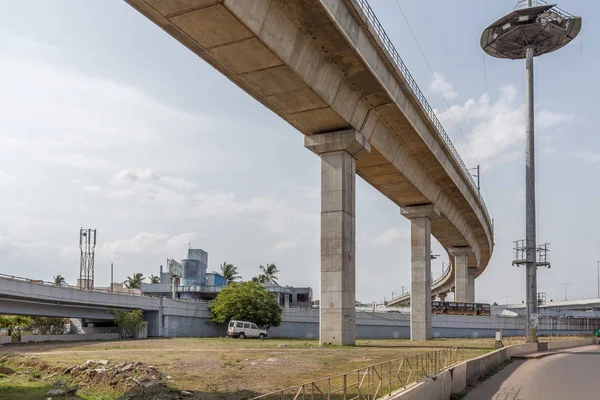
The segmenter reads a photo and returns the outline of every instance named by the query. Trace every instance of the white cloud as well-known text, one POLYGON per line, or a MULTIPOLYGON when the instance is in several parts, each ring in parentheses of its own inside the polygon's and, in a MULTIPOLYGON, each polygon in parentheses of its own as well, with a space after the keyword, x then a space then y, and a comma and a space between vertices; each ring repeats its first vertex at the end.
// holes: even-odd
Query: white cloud
MULTIPOLYGON (((455 126, 454 119, 464 128, 470 125, 470 131, 465 129, 470 150, 462 146, 458 146, 467 163, 475 163, 470 154, 471 150, 478 161, 484 163, 483 168, 488 168, 493 165, 513 160, 523 151, 518 145, 525 140, 525 105, 517 100, 517 91, 514 85, 509 85, 500 89, 500 95, 496 101, 492 101, 488 94, 484 94, 477 99, 470 98, 462 105, 452 105, 449 110, 439 113, 438 117, 444 125, 451 128, 455 126)), ((552 112, 541 108, 536 114, 536 131, 543 133, 573 119, 573 115, 552 112)))
POLYGON ((107 167, 107 162, 104 160, 95 159, 79 154, 70 154, 65 156, 59 155, 53 158, 49 158, 49 162, 55 165, 70 167, 80 169, 101 169, 107 167))
POLYGON ((98 78, 69 69, 64 69, 30 59, 5 57, 0 57, 0 124, 0 155, 15 158, 18 153, 24 165, 39 165, 64 166, 79 169, 104 170, 109 166, 120 169, 151 161, 153 168, 161 167, 176 170, 187 167, 191 159, 195 159, 195 165, 203 171, 218 168, 222 153, 213 147, 213 143, 204 140, 206 134, 215 129, 216 123, 213 119, 204 115, 184 112, 162 103, 133 87, 98 78), (188 143, 202 142, 203 156, 198 158, 198 149, 188 143), (165 149, 177 157, 165 156, 165 149))
POLYGON ((63 49, 61 47, 20 36, 15 35, 9 32, 4 31, 0 31, 0 42, 3 42, 8 45, 18 46, 20 47, 24 46, 29 47, 35 50, 61 51, 63 49))
POLYGON ((107 243, 102 246, 102 251, 112 257, 121 256, 130 256, 135 255, 145 257, 151 255, 159 255, 165 257, 181 257, 190 245, 194 246, 199 244, 202 237, 199 233, 187 233, 175 235, 171 235, 163 233, 140 232, 132 237, 107 243))
POLYGON ((198 193, 194 195, 194 204, 190 205, 191 215, 199 217, 214 217, 234 215, 248 219, 262 226, 265 231, 276 238, 276 242, 273 248, 280 251, 313 244, 313 240, 319 231, 319 214, 305 211, 295 202, 269 194, 262 196, 251 197, 248 202, 238 201, 232 192, 224 193, 198 193))
POLYGON ((0 184, 9 185, 7 184, 12 184, 16 182, 16 177, 13 175, 6 172, 0 171, 0 184))
POLYGON ((98 193, 102 192, 102 188, 99 186, 89 185, 85 185, 87 186, 82 186, 82 191, 90 193, 98 193))
POLYGON ((599 163, 600 161, 600 153, 588 151, 574 151, 576 152, 570 152, 569 157, 575 159, 588 163, 593 164, 599 163))
POLYGON ((406 229, 396 228, 390 228, 375 238, 371 241, 372 245, 377 246, 385 246, 402 241, 408 240, 410 236, 409 237, 409 233, 406 229))
POLYGON ((440 73, 436 72, 434 74, 434 78, 429 85, 428 90, 432 93, 439 93, 441 91, 446 100, 453 100, 458 97, 458 93, 454 90, 451 82, 447 81, 444 75, 440 73))

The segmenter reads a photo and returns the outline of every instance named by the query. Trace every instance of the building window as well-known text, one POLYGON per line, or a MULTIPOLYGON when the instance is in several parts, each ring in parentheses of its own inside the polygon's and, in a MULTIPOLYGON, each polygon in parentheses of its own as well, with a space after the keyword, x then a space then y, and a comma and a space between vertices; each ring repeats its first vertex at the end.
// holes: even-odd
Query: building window
POLYGON ((297 301, 298 303, 307 302, 309 301, 309 298, 308 293, 298 293, 297 296, 297 301))

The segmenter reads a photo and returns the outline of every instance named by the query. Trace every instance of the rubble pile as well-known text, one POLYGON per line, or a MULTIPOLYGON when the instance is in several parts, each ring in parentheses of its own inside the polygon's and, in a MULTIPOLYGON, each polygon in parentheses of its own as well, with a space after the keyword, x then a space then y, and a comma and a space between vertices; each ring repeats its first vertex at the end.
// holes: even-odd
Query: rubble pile
POLYGON ((118 387, 124 389, 130 389, 139 386, 146 388, 156 385, 165 385, 163 375, 159 372, 155 366, 146 365, 140 362, 126 362, 115 364, 107 360, 89 360, 84 363, 68 367, 62 371, 63 375, 70 375, 71 379, 85 385, 98 384, 106 384, 113 387, 118 387))

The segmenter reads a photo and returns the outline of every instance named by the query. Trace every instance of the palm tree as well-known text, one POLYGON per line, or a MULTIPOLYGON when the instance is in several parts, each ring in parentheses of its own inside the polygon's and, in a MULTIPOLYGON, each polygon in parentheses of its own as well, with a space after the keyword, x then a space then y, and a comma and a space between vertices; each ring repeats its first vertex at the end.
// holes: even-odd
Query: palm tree
POLYGON ((152 274, 151 274, 149 278, 151 284, 156 284, 160 283, 160 279, 159 277, 152 274))
POLYGON ((53 277, 54 281, 54 286, 65 286, 66 284, 65 278, 60 275, 60 274, 53 277))
POLYGON ((143 275, 142 273, 134 273, 132 277, 128 276, 124 283, 125 283, 126 287, 130 289, 140 289, 142 282, 146 279, 143 275))
POLYGON ((268 262, 266 268, 262 265, 259 266, 261 273, 258 278, 260 283, 269 283, 278 284, 278 279, 276 275, 279 271, 275 264, 270 264, 268 262))
POLYGON ((221 270, 221 274, 220 275, 222 276, 227 280, 228 284, 237 280, 241 279, 241 277, 238 273, 237 268, 233 264, 227 263, 225 260, 220 266, 221 270))

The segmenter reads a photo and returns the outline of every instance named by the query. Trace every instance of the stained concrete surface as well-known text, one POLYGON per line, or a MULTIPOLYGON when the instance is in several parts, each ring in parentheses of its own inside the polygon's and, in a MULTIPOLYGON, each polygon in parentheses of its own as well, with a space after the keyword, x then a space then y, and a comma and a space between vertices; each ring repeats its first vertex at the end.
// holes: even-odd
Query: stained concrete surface
POLYGON ((573 349, 567 349, 545 358, 534 360, 515 360, 502 370, 476 387, 468 393, 464 400, 584 400, 597 399, 600 395, 600 380, 598 376, 600 369, 600 346, 594 345, 573 349))

